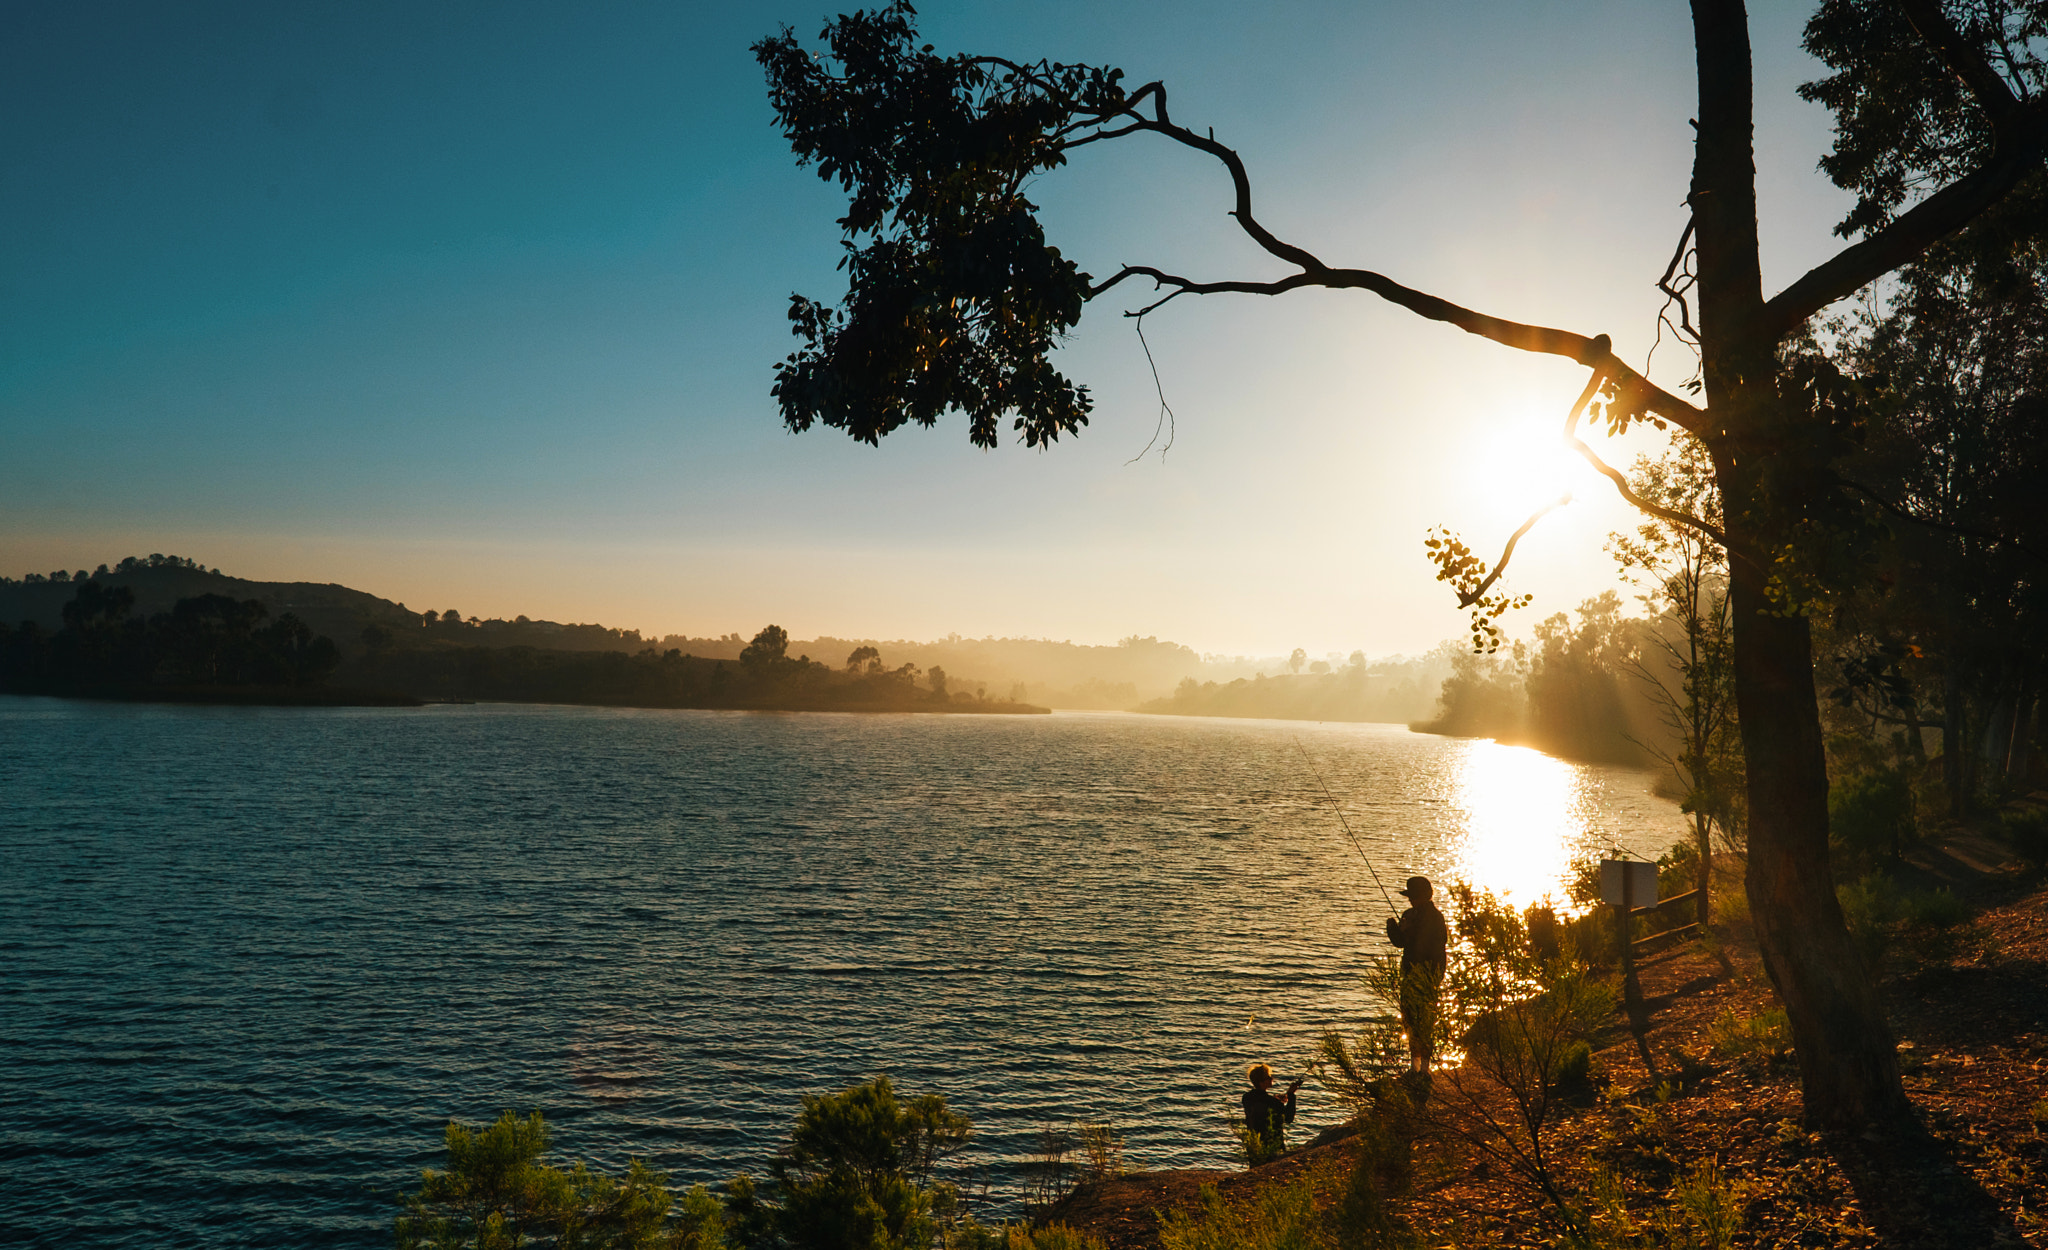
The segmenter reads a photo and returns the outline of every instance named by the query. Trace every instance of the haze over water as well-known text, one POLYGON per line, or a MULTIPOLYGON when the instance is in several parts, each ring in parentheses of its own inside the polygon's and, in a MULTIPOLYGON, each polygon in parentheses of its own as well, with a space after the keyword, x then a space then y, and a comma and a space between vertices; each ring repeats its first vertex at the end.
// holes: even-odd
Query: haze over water
MULTIPOLYGON (((1640 772, 1565 764, 1519 748, 1410 734, 1402 728, 1083 714, 1034 717, 778 715, 504 706, 329 710, 183 709, 0 698, 0 1124, 0 1241, 13 1245, 388 1245, 393 1196, 438 1158, 443 1124, 538 1107, 555 1127, 557 1154, 616 1169, 636 1153, 685 1183, 762 1170, 804 1093, 832 1090, 885 1071, 910 1092, 941 1092, 977 1125, 976 1163, 1005 1201, 1042 1128, 1101 1118, 1121 1129, 1136 1167, 1230 1166, 1229 1113, 1248 1061, 1299 1071, 1320 1028, 1361 1022, 1373 1009, 1357 979, 1388 911, 1302 758, 1312 758, 1390 888, 1411 872, 1464 877, 1527 902, 1555 890, 1572 857, 1618 845, 1652 857, 1683 834, 1682 818, 1640 772)), ((1296 1140, 1339 1115, 1311 1083, 1296 1140)))

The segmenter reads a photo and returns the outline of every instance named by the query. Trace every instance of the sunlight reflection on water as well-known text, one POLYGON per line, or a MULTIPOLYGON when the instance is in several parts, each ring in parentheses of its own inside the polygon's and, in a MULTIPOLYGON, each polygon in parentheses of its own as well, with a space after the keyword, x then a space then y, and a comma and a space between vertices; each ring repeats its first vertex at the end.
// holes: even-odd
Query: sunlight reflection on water
POLYGON ((1457 768, 1454 802, 1464 817, 1464 832, 1456 847, 1453 875, 1523 908, 1546 899, 1563 903, 1572 859, 1595 849, 1589 790, 1595 781, 1592 771, 1529 749, 1482 740, 1471 742, 1457 768))

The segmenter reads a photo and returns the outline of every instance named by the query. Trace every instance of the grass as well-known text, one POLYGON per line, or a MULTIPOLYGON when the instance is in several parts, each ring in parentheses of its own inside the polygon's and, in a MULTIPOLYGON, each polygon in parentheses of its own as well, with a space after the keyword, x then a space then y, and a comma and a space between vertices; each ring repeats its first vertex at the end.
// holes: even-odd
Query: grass
POLYGON ((1768 1010, 1753 1016, 1740 1016, 1725 1008, 1711 1025, 1710 1034, 1711 1052, 1722 1059, 1768 1068, 1781 1061, 1790 1052, 1792 1043, 1786 1013, 1781 1009, 1768 1010))

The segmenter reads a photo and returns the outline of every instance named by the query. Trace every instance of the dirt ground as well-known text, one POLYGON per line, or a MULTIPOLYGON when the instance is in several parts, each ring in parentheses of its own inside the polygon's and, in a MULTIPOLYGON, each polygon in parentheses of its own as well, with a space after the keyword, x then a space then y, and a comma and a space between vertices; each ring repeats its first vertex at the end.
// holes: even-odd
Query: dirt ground
MULTIPOLYGON (((1996 842, 1959 830, 1932 840, 1909 858, 1908 874, 1924 887, 1947 886, 1975 909, 1962 925, 1899 932, 1883 957, 1884 985, 1910 1097, 1921 1113, 1922 1131, 1901 1142, 1852 1139, 1804 1131, 1796 1075, 1788 1056, 1712 1054, 1716 1019, 1756 1017, 1778 1005, 1747 933, 1739 928, 1641 960, 1638 973, 1650 1026, 1641 1045, 1620 1018, 1595 1053, 1595 1089, 1566 1110, 1544 1139, 1567 1185, 1584 1180, 1586 1163, 1598 1162, 1622 1180, 1630 1212, 1644 1216, 1667 1201, 1677 1179, 1712 1161, 1738 1192, 1742 1223, 1733 1245, 1763 1247, 2048 1247, 2048 884, 2016 869, 1996 842), (1645 1047, 1660 1069, 1653 1077, 1640 1054, 1645 1047)), ((1555 1236, 1539 1192, 1472 1148, 1447 1119, 1417 1139, 1412 1179, 1391 1205, 1431 1245, 1535 1245, 1555 1236)), ((1341 1140, 1298 1150, 1253 1171, 1140 1173, 1083 1186, 1041 1217, 1094 1233, 1116 1250, 1159 1246, 1158 1212, 1194 1207, 1202 1184, 1215 1184, 1229 1201, 1312 1175, 1319 1194, 1333 1196, 1345 1186, 1357 1143, 1341 1140)), ((1462 1077, 1442 1072, 1433 1104, 1452 1105, 1441 1083, 1462 1077)))

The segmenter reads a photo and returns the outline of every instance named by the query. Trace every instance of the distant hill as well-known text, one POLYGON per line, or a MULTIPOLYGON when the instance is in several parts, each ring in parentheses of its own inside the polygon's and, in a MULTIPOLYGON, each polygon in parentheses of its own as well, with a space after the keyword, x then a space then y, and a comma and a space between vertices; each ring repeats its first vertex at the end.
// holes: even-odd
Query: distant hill
MULTIPOLYGON (((169 563, 177 557, 160 557, 154 566, 146 560, 127 561, 91 578, 111 587, 125 587, 135 595, 134 614, 143 618, 171 610, 178 600, 211 594, 262 601, 274 617, 290 611, 317 633, 328 636, 345 649, 360 646, 360 635, 365 626, 378 625, 393 630, 418 628, 420 616, 403 605, 337 584, 250 581, 193 565, 169 563)), ((15 626, 27 620, 53 632, 62 626, 62 609, 78 592, 77 582, 0 580, 0 621, 15 626)))

